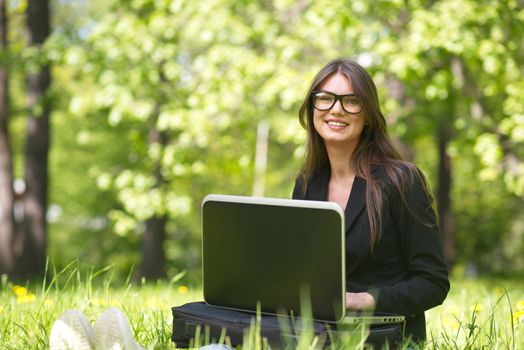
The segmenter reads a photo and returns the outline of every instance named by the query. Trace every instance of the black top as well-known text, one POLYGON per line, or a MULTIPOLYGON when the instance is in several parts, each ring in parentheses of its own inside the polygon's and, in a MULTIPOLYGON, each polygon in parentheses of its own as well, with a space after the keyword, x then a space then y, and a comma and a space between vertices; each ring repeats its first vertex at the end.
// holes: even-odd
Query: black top
MULTIPOLYGON (((383 185, 384 205, 382 216, 383 230, 373 255, 370 250, 370 229, 365 205, 366 197, 366 180, 360 177, 355 178, 345 211, 346 229, 346 280, 348 292, 368 292, 375 297, 376 311, 400 314, 406 316, 406 337, 411 336, 414 341, 425 340, 426 335, 424 311, 442 303, 447 295, 450 287, 447 268, 444 261, 440 236, 435 214, 419 180, 408 186, 404 195, 410 206, 410 210, 403 206, 398 191, 388 182, 384 167, 373 167, 373 176, 383 185)), ((327 166, 310 179, 306 194, 302 195, 302 182, 298 178, 293 191, 293 199, 319 200, 326 201, 331 170, 327 166)))

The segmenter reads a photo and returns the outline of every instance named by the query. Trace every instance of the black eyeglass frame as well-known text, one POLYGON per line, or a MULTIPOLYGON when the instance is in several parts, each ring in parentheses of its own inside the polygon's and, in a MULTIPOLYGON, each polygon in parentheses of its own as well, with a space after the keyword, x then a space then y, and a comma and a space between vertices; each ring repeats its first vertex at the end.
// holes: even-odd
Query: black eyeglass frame
POLYGON ((362 107, 360 103, 359 101, 359 104, 360 110, 357 112, 352 112, 347 110, 341 100, 345 97, 350 96, 354 97, 358 99, 355 94, 352 94, 338 95, 331 92, 326 91, 322 90, 313 90, 310 95, 312 106, 316 109, 322 111, 326 111, 330 109, 335 105, 337 101, 339 101, 344 111, 351 114, 358 114, 362 111, 362 107), (332 105, 328 108, 322 109, 315 106, 314 100, 316 97, 316 93, 321 93, 328 94, 335 97, 335 98, 332 105))

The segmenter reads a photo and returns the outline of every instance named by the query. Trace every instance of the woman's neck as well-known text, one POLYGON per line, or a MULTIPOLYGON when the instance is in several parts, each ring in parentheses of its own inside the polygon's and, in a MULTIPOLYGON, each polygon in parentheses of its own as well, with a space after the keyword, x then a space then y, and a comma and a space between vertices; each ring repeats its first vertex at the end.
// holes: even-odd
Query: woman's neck
POLYGON ((326 146, 326 150, 328 155, 331 171, 331 178, 336 182, 343 181, 351 178, 352 179, 355 175, 355 170, 352 163, 352 157, 354 148, 348 151, 347 145, 340 147, 331 144, 326 146))

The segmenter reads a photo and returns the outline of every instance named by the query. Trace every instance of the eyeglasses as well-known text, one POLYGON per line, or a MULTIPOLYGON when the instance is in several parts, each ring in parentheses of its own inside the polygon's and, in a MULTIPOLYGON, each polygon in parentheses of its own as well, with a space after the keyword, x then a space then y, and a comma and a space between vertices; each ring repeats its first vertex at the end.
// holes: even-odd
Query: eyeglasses
POLYGON ((336 101, 340 101, 342 108, 348 113, 353 114, 357 114, 361 112, 362 108, 358 99, 354 94, 338 95, 328 92, 319 90, 321 91, 314 91, 311 93, 311 97, 314 108, 323 111, 329 110, 335 105, 336 101))

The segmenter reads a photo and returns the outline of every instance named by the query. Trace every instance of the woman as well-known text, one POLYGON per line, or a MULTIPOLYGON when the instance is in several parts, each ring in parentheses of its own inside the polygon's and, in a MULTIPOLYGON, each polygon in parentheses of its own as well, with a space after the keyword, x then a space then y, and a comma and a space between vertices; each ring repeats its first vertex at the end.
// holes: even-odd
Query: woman
POLYGON ((393 146, 386 132, 386 122, 380 108, 376 88, 369 74, 356 62, 346 59, 337 59, 330 62, 317 74, 299 111, 300 122, 307 131, 305 162, 295 184, 293 199, 319 200, 336 202, 344 209, 346 224, 346 309, 351 310, 371 310, 406 315, 406 336, 417 342, 426 339, 424 311, 442 303, 449 290, 448 272, 444 262, 438 226, 432 198, 424 176, 414 165, 403 160, 393 146))

